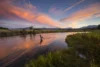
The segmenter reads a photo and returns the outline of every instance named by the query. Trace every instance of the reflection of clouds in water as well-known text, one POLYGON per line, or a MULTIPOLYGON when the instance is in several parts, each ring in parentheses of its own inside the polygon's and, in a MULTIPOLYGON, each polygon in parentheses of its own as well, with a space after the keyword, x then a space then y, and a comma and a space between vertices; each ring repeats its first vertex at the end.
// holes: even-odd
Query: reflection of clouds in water
MULTIPOLYGON (((41 46, 47 45, 49 44, 55 40, 56 40, 56 37, 57 35, 54 35, 54 33, 49 33, 49 34, 41 34, 42 37, 44 38, 42 40, 43 40, 41 44, 41 46)), ((41 40, 41 39, 40 40, 41 40)))
POLYGON ((1 60, 4 56, 5 57, 6 54, 7 56, 9 51, 5 48, 1 47, 3 48, 0 48, 0 58, 1 60))
MULTIPOLYGON (((14 55, 12 56, 17 58, 24 54, 27 53, 35 48, 38 49, 40 48, 38 47, 44 48, 42 47, 48 46, 48 48, 46 48, 47 50, 49 48, 52 49, 54 48, 55 49, 61 46, 65 46, 64 37, 65 39, 66 35, 76 34, 75 33, 76 32, 71 33, 50 33, 44 34, 46 33, 41 34, 41 35, 43 38, 41 43, 40 34, 36 34, 35 36, 33 35, 21 36, 9 37, 5 39, 0 39, 0 58, 2 58, 9 55, 13 54, 14 55), (17 55, 21 55, 19 56, 17 57, 17 55), (38 48, 36 48, 37 46, 38 48)), ((11 56, 10 56, 11 58, 13 57, 11 56)), ((34 52, 33 50, 32 52, 34 52)))
MULTIPOLYGON (((18 50, 24 50, 22 49, 29 50, 35 47, 35 46, 39 46, 40 42, 40 40, 39 42, 40 38, 37 34, 36 36, 29 35, 27 36, 22 36, 10 37, 6 38, 8 39, 4 39, 2 40, 1 38, 0 43, 0 58, 2 58, 8 55, 9 54, 10 54, 18 50)), ((44 34, 43 35, 44 39, 43 40, 43 44, 42 42, 41 46, 46 45, 47 45, 52 42, 52 40, 50 36, 49 34, 49 36, 44 34)))
POLYGON ((44 34, 46 33, 41 34, 43 36, 43 40, 41 44, 41 45, 40 44, 40 35, 39 37, 40 34, 36 34, 35 36, 33 35, 28 35, 24 37, 23 35, 23 37, 17 36, 12 37, 8 37, 4 39, 0 39, 0 58, 3 58, 1 57, 6 56, 18 50, 29 50, 37 46, 41 46, 44 46, 49 44, 55 41, 60 39, 63 40, 62 38, 65 38, 67 34, 68 35, 76 33, 74 32, 72 33, 50 33, 44 34))
POLYGON ((31 48, 35 46, 35 43, 31 41, 25 41, 27 42, 22 43, 24 42, 21 43, 17 46, 14 48, 19 50, 22 49, 27 49, 31 48))

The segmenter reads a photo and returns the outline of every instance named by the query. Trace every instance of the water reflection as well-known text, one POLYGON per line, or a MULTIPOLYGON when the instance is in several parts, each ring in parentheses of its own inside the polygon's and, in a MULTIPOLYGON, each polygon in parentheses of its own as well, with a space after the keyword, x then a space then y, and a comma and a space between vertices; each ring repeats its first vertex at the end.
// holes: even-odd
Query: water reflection
POLYGON ((11 37, 0 39, 0 63, 1 61, 0 65, 8 65, 13 62, 17 60, 19 58, 24 56, 22 55, 25 55, 27 59, 28 58, 33 57, 35 55, 41 53, 39 54, 49 51, 53 51, 51 50, 66 48, 67 46, 65 42, 65 39, 66 35, 72 34, 74 33, 49 33, 45 34, 41 34, 31 35, 33 34, 28 35, 24 35, 11 37))

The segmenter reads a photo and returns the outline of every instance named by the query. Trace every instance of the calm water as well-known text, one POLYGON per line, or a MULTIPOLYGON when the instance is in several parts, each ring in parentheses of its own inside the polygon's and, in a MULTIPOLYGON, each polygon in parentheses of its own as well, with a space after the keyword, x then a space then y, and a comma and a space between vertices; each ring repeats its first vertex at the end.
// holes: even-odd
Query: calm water
POLYGON ((39 55, 40 55, 49 51, 59 50, 62 49, 67 48, 67 42, 66 44, 65 39, 66 35, 69 35, 74 33, 44 33, 42 34, 31 35, 23 36, 17 36, 4 38, 0 38, 0 67, 5 67, 9 65, 14 63, 15 62, 19 62, 19 58, 21 62, 22 61, 25 61, 30 59, 34 57, 34 58, 39 55), (40 36, 40 35, 43 37, 42 39, 40 36), (22 59, 23 58, 25 59, 22 59))

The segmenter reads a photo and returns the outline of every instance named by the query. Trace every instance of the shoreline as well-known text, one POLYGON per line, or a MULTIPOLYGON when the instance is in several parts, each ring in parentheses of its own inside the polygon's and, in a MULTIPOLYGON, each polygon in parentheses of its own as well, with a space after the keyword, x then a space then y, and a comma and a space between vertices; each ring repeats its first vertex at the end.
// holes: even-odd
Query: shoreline
POLYGON ((0 38, 5 37, 17 36, 21 35, 25 35, 32 34, 33 35, 43 33, 56 33, 69 32, 86 32, 90 30, 0 30, 0 38))

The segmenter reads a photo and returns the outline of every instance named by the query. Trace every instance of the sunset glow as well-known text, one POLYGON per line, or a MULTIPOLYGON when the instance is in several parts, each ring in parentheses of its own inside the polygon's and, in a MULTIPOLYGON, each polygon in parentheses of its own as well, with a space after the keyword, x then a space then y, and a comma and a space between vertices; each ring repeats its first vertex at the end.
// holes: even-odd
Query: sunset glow
POLYGON ((31 26, 38 27, 42 28, 42 27, 59 28, 66 28, 71 27, 76 28, 81 27, 85 25, 91 25, 93 24, 95 25, 100 24, 100 1, 98 0, 70 0, 72 1, 64 0, 59 1, 57 0, 53 0, 47 1, 49 0, 42 0, 44 1, 38 0, 39 1, 35 0, 0 0, 0 26, 5 27, 14 28, 23 27, 27 27, 31 26), (93 22, 90 20, 93 20, 97 22, 93 22), (21 26, 17 26, 19 25, 21 24, 21 26), (83 23, 84 25, 82 25, 83 23), (48 3, 50 4, 47 4, 48 3), (90 21, 92 22, 89 22, 90 21))

